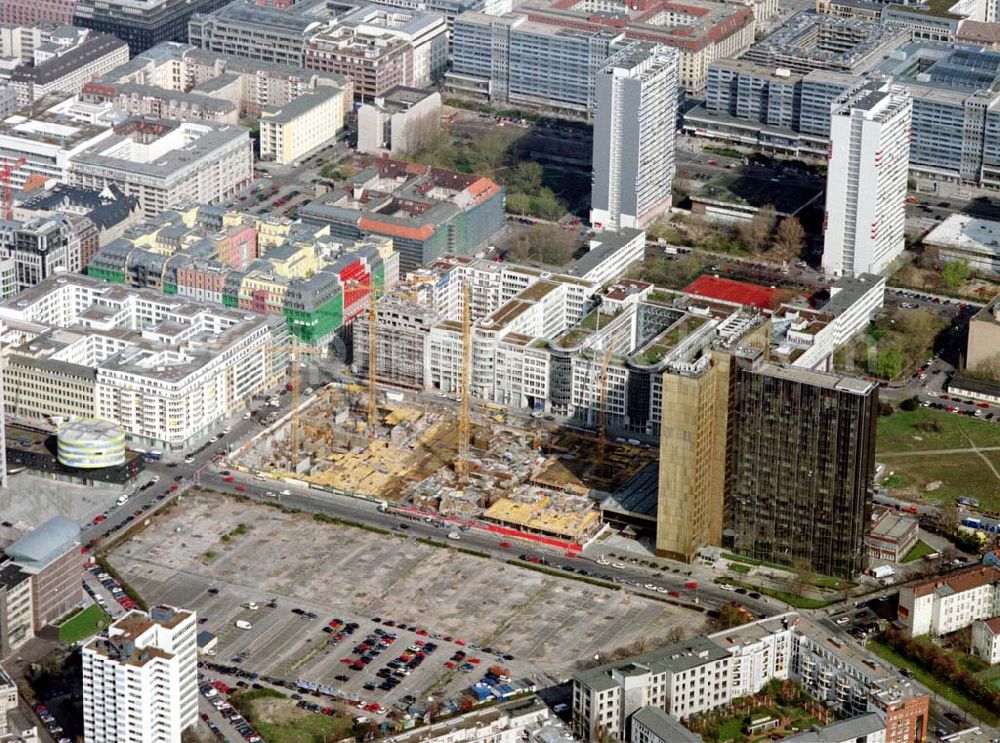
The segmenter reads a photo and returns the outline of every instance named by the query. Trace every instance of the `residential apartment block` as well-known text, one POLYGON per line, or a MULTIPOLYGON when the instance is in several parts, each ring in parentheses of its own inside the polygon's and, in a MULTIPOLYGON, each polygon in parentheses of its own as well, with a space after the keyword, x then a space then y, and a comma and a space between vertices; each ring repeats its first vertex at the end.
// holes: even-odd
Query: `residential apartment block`
POLYGON ((110 34, 97 33, 70 27, 62 27, 48 34, 46 40, 34 48, 32 64, 19 66, 11 72, 9 82, 16 92, 18 106, 25 107, 54 92, 72 94, 80 92, 84 84, 128 60, 129 53, 127 44, 110 34))
POLYGON ((367 310, 369 291, 388 292, 398 281, 398 257, 389 238, 372 236, 352 242, 331 238, 329 227, 310 226, 282 218, 244 214, 221 207, 201 206, 163 214, 126 230, 120 238, 100 248, 86 268, 89 276, 138 288, 146 288, 207 303, 284 317, 290 332, 301 341, 317 348, 323 348, 359 314, 367 310))
POLYGON ((44 281, 0 303, 0 318, 4 322, 5 388, 4 402, 7 413, 44 422, 52 417, 95 417, 116 422, 134 444, 169 451, 185 451, 210 437, 219 424, 245 408, 249 400, 279 382, 286 372, 287 355, 281 350, 288 338, 285 320, 210 305, 145 289, 129 289, 86 276, 65 274, 44 281))
POLYGON ((848 73, 814 70, 805 74, 793 73, 786 68, 770 68, 743 60, 727 59, 714 62, 708 69, 708 80, 704 103, 695 106, 684 114, 684 128, 688 133, 783 154, 818 158, 827 156, 830 124, 830 106, 837 98, 860 83, 862 78, 848 73))
POLYGON ((975 621, 972 626, 972 632, 970 653, 984 660, 991 665, 997 664, 1000 660, 1000 617, 994 617, 989 619, 980 619, 975 621))
POLYGON ((753 9, 736 4, 725 5, 694 0, 681 4, 658 0, 629 5, 613 3, 603 5, 600 13, 594 13, 588 3, 567 1, 529 4, 501 17, 482 13, 464 13, 455 20, 452 70, 447 74, 445 90, 449 95, 545 110, 576 118, 590 118, 595 110, 595 79, 598 71, 607 65, 610 57, 636 40, 676 48, 678 85, 692 95, 705 90, 707 65, 717 59, 738 56, 748 49, 753 39, 753 9))
POLYGON ((929 634, 935 637, 951 633, 969 626, 978 620, 989 619, 1000 616, 1000 569, 988 566, 975 566, 943 577, 901 587, 899 596, 898 619, 909 635, 914 637, 929 634))
POLYGON ((416 269, 447 253, 470 254, 479 249, 504 226, 504 188, 487 178, 388 159, 377 159, 352 177, 344 187, 334 189, 298 209, 298 216, 305 222, 317 226, 329 225, 332 236, 352 241, 370 235, 392 238, 402 271, 416 269))
MULTIPOLYGON (((1000 52, 972 44, 930 41, 920 38, 908 43, 904 39, 881 62, 863 72, 814 71, 803 75, 742 60, 718 62, 710 68, 705 104, 696 106, 685 114, 684 129, 690 133, 782 155, 822 159, 828 154, 829 132, 821 123, 828 118, 829 104, 865 81, 865 77, 889 82, 906 90, 912 102, 909 157, 909 174, 929 190, 936 184, 968 184, 993 189, 1000 188, 1000 52)), ((893 6, 884 12, 896 11, 900 6, 893 6)))
POLYGON ((456 19, 452 47, 452 66, 445 79, 446 94, 473 100, 543 109, 571 118, 590 118, 595 110, 595 82, 597 73, 615 52, 624 49, 630 44, 620 29, 610 28, 579 29, 529 21, 526 15, 512 13, 496 16, 480 12, 465 12, 456 19))
POLYGON ((676 127, 678 93, 677 78, 677 52, 672 48, 641 43, 615 55, 604 69, 598 73, 596 83, 596 114, 593 141, 593 173, 590 220, 595 229, 646 229, 672 206, 672 184, 675 172, 674 136, 676 127))
POLYGON ((70 170, 70 185, 99 190, 114 184, 124 193, 137 197, 143 214, 150 217, 185 202, 213 203, 228 199, 252 180, 253 158, 248 130, 243 127, 202 122, 183 122, 143 117, 132 117, 114 128, 108 137, 73 155, 70 170))
POLYGON ((650 714, 641 710, 653 707, 677 721, 727 706, 734 700, 756 693, 773 679, 799 682, 811 696, 851 720, 875 713, 886 730, 893 730, 893 741, 923 741, 929 720, 929 698, 896 673, 896 669, 849 643, 830 636, 830 632, 806 617, 790 612, 582 671, 573 676, 572 721, 575 734, 586 740, 594 740, 599 729, 620 740, 636 740, 636 720, 642 730, 650 714))
POLYGON ((262 110, 260 122, 260 156, 262 160, 269 160, 281 165, 289 165, 334 139, 343 126, 343 115, 345 104, 345 92, 339 88, 327 86, 299 96, 282 107, 266 107, 262 110))
POLYGON ((238 124, 240 109, 229 100, 199 93, 193 93, 171 90, 155 86, 135 83, 109 83, 92 81, 85 84, 80 97, 83 102, 100 104, 108 103, 116 110, 131 116, 139 116, 186 121, 206 121, 221 124, 238 124))
POLYGON ((805 12, 796 15, 749 49, 741 58, 746 61, 766 67, 789 69, 792 73, 805 74, 815 69, 858 75, 862 74, 881 62, 896 48, 910 37, 907 33, 875 23, 839 18, 812 12, 805 12))
POLYGON ((903 252, 905 245, 905 214, 911 134, 912 102, 905 90, 882 82, 871 81, 839 99, 832 110, 830 149, 827 180, 822 266, 825 271, 836 276, 864 273, 881 274, 903 252))
POLYGON ((101 100, 102 95, 118 108, 131 114, 157 115, 158 110, 187 112, 192 119, 227 120, 234 114, 257 118, 267 106, 283 107, 300 95, 313 92, 326 85, 344 89, 344 114, 352 104, 352 84, 343 77, 311 71, 298 66, 256 60, 224 53, 208 51, 189 44, 165 42, 150 49, 107 73, 85 89, 88 100, 101 100))
POLYGON ((117 620, 103 633, 88 643, 82 650, 84 740, 88 743, 180 743, 182 732, 198 721, 197 626, 195 613, 168 606, 153 606, 148 614, 134 610, 117 620))

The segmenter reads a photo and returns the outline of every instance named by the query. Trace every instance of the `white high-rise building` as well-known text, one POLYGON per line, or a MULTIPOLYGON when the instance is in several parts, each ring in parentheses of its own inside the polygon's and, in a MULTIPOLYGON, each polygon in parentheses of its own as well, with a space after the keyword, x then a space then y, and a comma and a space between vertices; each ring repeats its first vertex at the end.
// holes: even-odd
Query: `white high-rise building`
POLYGON ((590 220, 596 229, 646 228, 671 206, 672 182, 675 172, 675 138, 678 96, 677 49, 643 42, 631 46, 612 58, 604 69, 598 73, 596 82, 592 188, 590 220))
POLYGON ((99 636, 85 646, 82 653, 84 730, 86 743, 180 743, 182 730, 197 723, 197 625, 195 612, 165 606, 151 607, 148 615, 139 611, 130 612, 109 627, 105 636, 99 636))
POLYGON ((832 109, 826 203, 823 267, 826 272, 836 276, 866 273, 880 274, 903 250, 905 245, 905 203, 907 192, 910 128, 912 103, 907 92, 886 82, 870 81, 841 97, 832 109))

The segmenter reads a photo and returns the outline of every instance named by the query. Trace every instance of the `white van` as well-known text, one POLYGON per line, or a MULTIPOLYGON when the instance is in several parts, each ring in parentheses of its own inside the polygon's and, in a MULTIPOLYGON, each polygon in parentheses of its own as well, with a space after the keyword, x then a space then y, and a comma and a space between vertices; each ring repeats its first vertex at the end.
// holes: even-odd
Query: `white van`
POLYGON ((121 506, 127 503, 129 499, 130 495, 126 493, 119 496, 116 502, 117 506, 121 506))
POLYGON ((235 621, 235 627, 242 630, 252 630, 252 624, 248 621, 239 619, 235 621))

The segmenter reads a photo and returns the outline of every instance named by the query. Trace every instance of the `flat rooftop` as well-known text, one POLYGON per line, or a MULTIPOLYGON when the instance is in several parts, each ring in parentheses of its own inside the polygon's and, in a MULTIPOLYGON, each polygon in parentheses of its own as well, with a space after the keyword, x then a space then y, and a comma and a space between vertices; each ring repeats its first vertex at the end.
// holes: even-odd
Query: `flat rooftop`
POLYGON ((963 214, 952 214, 932 230, 924 239, 925 243, 933 246, 959 249, 991 256, 1000 256, 1000 221, 982 219, 963 214))

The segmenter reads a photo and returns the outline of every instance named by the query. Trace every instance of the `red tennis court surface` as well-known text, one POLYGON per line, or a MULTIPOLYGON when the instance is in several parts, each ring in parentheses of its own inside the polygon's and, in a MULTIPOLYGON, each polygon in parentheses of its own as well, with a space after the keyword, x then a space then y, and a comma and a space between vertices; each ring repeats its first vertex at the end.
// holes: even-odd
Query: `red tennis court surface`
POLYGON ((708 298, 737 303, 741 305, 757 307, 761 309, 768 309, 774 307, 773 301, 778 290, 749 283, 710 275, 702 275, 682 290, 687 293, 708 298))

